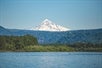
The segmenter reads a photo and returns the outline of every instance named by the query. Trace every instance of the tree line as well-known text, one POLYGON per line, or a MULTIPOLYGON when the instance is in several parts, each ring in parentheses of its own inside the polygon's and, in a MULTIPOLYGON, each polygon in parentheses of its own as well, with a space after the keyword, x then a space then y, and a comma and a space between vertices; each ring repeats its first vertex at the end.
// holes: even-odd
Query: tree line
POLYGON ((35 45, 39 44, 38 43, 37 39, 33 36, 29 35, 26 35, 22 36, 0 36, 0 50, 15 50, 24 48, 26 46, 35 45))
POLYGON ((40 52, 44 52, 42 51, 49 52, 53 51, 56 52, 62 52, 60 51, 65 52, 69 51, 67 52, 72 51, 70 52, 75 51, 98 51, 102 52, 102 43, 98 44, 89 43, 83 42, 85 43, 79 42, 71 44, 38 44, 37 38, 33 36, 29 35, 19 36, 6 36, 2 35, 4 36, 0 36, 0 51, 31 51, 36 52, 34 51, 40 52))

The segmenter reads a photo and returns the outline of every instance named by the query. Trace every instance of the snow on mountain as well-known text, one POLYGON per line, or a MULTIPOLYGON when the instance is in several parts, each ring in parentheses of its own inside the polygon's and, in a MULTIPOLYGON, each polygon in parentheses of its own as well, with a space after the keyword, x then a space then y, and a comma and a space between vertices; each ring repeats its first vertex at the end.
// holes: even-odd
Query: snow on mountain
POLYGON ((63 27, 59 25, 55 24, 51 21, 47 19, 45 19, 41 24, 34 29, 31 30, 33 30, 46 31, 66 31, 70 30, 70 29, 63 27))

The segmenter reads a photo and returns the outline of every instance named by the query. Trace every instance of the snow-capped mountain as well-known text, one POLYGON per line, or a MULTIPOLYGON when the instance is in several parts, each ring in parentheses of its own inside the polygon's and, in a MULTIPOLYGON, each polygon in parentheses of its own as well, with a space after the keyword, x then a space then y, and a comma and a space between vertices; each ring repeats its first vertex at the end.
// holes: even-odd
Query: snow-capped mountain
POLYGON ((56 24, 55 24, 51 21, 47 19, 45 19, 41 24, 34 29, 31 30, 33 30, 46 31, 68 31, 69 29, 56 24))

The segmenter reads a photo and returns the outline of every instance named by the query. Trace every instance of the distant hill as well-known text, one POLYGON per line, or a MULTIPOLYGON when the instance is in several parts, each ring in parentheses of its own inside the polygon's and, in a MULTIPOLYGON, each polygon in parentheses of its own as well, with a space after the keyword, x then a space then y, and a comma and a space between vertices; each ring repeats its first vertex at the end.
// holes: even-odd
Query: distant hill
POLYGON ((71 44, 79 42, 86 43, 92 43, 97 44, 95 43, 99 44, 97 43, 102 43, 102 29, 97 29, 83 30, 78 30, 68 31, 56 32, 42 31, 27 30, 12 29, 8 29, 1 26, 0 27, 0 35, 7 35, 20 36, 24 35, 29 34, 36 37, 40 45, 41 44, 56 44, 54 43, 59 44, 71 44))

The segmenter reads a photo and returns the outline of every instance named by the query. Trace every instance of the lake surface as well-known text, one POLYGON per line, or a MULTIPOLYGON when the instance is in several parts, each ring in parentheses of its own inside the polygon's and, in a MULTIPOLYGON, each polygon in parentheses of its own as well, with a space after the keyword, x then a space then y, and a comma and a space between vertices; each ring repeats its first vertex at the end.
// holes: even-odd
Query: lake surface
POLYGON ((102 68, 102 52, 0 52, 0 68, 102 68))

